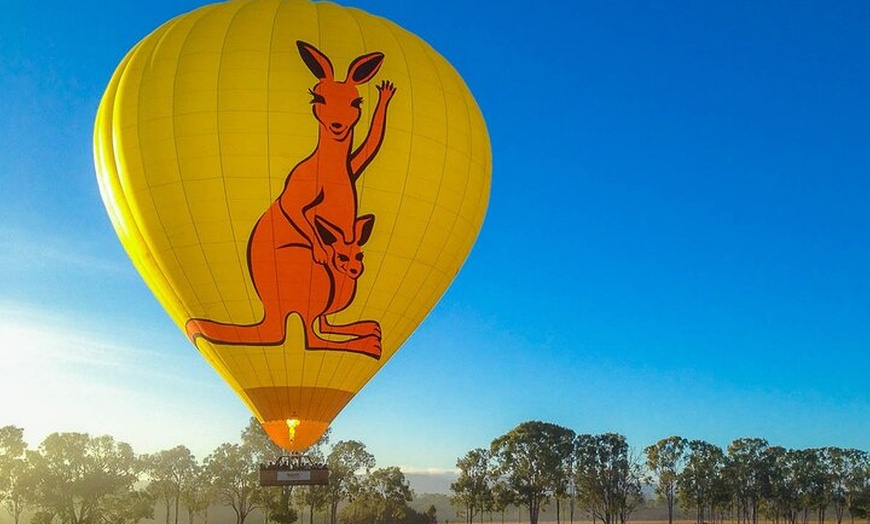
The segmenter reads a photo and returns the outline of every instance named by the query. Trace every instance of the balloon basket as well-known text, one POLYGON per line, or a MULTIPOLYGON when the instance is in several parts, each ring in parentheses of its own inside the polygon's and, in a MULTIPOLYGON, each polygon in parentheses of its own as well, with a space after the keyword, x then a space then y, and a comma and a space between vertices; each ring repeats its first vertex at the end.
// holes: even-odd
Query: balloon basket
POLYGON ((325 464, 314 463, 310 458, 300 453, 287 456, 281 456, 272 463, 260 465, 260 486, 265 487, 274 487, 324 485, 328 485, 329 471, 325 464))

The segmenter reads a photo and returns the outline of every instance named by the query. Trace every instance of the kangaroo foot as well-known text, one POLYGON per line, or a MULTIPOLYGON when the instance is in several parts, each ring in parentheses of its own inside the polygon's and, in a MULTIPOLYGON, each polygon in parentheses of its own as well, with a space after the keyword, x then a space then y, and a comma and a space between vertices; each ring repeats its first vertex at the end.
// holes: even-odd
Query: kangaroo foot
POLYGON ((307 346, 308 350, 346 351, 365 355, 373 358, 379 360, 381 356, 382 352, 380 337, 370 336, 364 336, 357 338, 344 341, 329 341, 317 338, 313 344, 307 346))
POLYGON ((380 339, 382 333, 379 323, 375 321, 364 321, 343 325, 332 325, 327 322, 325 317, 320 317, 320 329, 322 333, 336 334, 360 337, 375 337, 380 339))

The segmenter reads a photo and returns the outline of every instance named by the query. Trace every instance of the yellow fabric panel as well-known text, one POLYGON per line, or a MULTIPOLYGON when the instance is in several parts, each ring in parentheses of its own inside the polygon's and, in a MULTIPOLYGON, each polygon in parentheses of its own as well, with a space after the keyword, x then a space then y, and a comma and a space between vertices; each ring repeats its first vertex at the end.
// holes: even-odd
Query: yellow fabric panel
MULTIPOLYGON (((301 449, 313 442, 352 397, 396 351, 442 295, 468 255, 484 219, 489 196, 491 161, 486 127, 476 103, 456 71, 422 40, 384 19, 333 4, 303 0, 234 0, 201 8, 165 23, 130 51, 111 78, 95 123, 95 160, 101 192, 112 223, 135 266, 176 324, 194 338, 196 347, 259 418, 275 441, 289 449, 301 449), (355 86, 362 101, 353 129, 353 151, 364 142, 379 106, 379 84, 389 80, 397 89, 386 111, 386 132, 379 150, 354 184, 356 217, 372 214, 376 217, 367 244, 353 248, 364 252, 364 271, 350 278, 341 275, 335 261, 317 262, 304 234, 277 228, 261 242, 278 242, 278 235, 303 235, 279 256, 291 256, 294 281, 253 284, 252 237, 286 187, 289 173, 330 144, 309 92, 318 82, 295 42, 306 41, 328 57, 337 83, 344 82, 351 62, 372 52, 384 53, 374 78, 355 86), (268 311, 262 294, 284 289, 280 304, 297 304, 286 311, 282 341, 275 342, 260 328, 268 311), (326 289, 346 305, 326 315, 329 323, 352 330, 346 334, 329 334, 322 323, 307 319, 315 331, 308 331, 302 319, 316 314, 326 289), (380 354, 366 354, 357 341, 380 338, 380 354), (287 290, 310 287, 312 296, 304 301, 287 290), (204 336, 203 326, 227 335, 204 336), (308 270, 309 284, 296 279, 308 270), (309 348, 309 338, 322 341, 309 348)), ((314 172, 332 174, 343 163, 318 156, 314 172)), ((261 227, 281 227, 285 209, 261 227)), ((322 111, 335 109, 326 101, 320 107, 322 111)))

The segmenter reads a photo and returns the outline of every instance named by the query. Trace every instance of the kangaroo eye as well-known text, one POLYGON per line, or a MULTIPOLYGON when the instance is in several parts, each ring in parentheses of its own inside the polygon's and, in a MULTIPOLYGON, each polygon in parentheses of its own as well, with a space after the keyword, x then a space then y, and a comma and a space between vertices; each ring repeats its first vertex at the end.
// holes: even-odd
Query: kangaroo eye
POLYGON ((358 97, 351 102, 351 106, 355 108, 360 108, 363 102, 363 98, 362 97, 358 97))
POLYGON ((309 92, 312 96, 311 104, 325 104, 326 102, 325 98, 321 95, 314 92, 313 90, 309 89, 309 92))
POLYGON ((363 253, 358 253, 357 255, 356 253, 355 259, 358 261, 362 261, 363 259, 363 253))
POLYGON ((341 254, 343 255, 338 255, 338 257, 339 261, 344 262, 345 262, 349 261, 349 257, 346 255, 345 255, 341 254))

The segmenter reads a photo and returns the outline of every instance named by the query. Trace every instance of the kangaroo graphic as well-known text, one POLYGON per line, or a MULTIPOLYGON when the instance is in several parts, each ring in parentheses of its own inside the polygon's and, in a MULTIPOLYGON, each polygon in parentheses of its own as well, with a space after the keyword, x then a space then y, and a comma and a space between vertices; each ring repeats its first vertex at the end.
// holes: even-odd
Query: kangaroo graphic
POLYGON ((215 343, 235 345, 281 345, 286 337, 286 320, 290 314, 297 313, 303 321, 306 349, 349 351, 379 359, 381 355, 381 329, 377 321, 362 321, 344 325, 331 325, 326 316, 346 309, 354 299, 357 282, 364 269, 361 248, 369 239, 374 223, 374 215, 357 216, 357 194, 355 182, 374 158, 383 142, 388 105, 396 90, 391 82, 383 81, 376 87, 379 94, 367 136, 356 150, 352 150, 354 129, 361 115, 361 99, 357 86, 370 81, 380 69, 384 56, 380 51, 366 54, 351 61, 345 81, 336 81, 330 59, 310 43, 296 41, 303 62, 319 81, 310 91, 313 115, 318 124, 318 142, 313 152, 294 167, 287 176, 283 191, 258 220, 249 238, 248 247, 249 273, 264 310, 262 319, 254 324, 238 325, 197 318, 189 319, 186 325, 187 336, 195 342, 199 336, 215 343), (336 334, 351 337, 344 340, 327 340, 320 334, 336 334))

